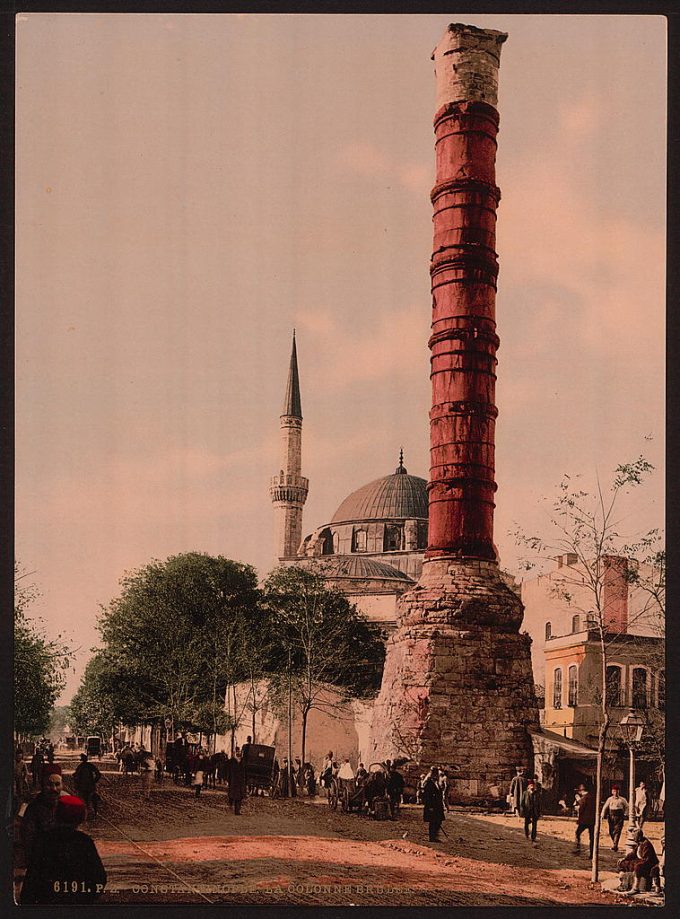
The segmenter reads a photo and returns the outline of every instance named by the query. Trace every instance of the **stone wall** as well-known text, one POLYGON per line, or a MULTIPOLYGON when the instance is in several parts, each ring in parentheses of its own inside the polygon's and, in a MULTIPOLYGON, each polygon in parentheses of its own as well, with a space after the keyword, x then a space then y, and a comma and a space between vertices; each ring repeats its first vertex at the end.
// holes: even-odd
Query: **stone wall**
POLYGON ((521 601, 503 580, 496 564, 485 561, 427 560, 419 585, 402 596, 398 604, 399 626, 390 638, 380 695, 375 703, 368 756, 374 760, 407 756, 421 767, 437 764, 453 770, 452 788, 459 802, 496 798, 493 787, 505 788, 519 763, 532 767, 532 746, 527 729, 538 728, 538 715, 530 663, 530 638, 517 632, 522 616, 521 601))

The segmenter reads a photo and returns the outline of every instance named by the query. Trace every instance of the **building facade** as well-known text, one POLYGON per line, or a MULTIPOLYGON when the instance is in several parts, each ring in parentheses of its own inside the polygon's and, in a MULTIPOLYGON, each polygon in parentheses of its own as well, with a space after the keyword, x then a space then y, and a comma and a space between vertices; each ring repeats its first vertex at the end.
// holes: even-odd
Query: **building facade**
MULTIPOLYGON (((542 687, 546 685, 545 651, 555 646, 548 643, 556 638, 575 639, 596 621, 591 588, 587 585, 586 576, 575 554, 565 554, 555 559, 556 566, 553 571, 523 580, 521 587, 521 595, 524 606, 523 628, 532 638, 532 664, 535 682, 542 687)), ((642 637, 661 638, 664 634, 664 623, 658 607, 649 602, 649 596, 637 588, 627 569, 633 563, 621 556, 603 556, 603 592, 602 605, 605 621, 612 634, 629 634, 642 637)))
POLYGON ((302 514, 309 483, 302 475, 302 415, 296 343, 294 338, 281 422, 282 450, 281 471, 271 479, 270 494, 276 513, 276 556, 279 564, 303 567, 321 574, 329 587, 343 591, 367 618, 378 623, 389 633, 396 627, 396 601, 403 592, 414 585, 420 575, 428 539, 428 500, 426 479, 407 473, 402 450, 395 471, 361 486, 342 501, 328 523, 322 524, 302 539, 302 514))
MULTIPOLYGON (((586 629, 577 633, 547 639, 545 653, 546 685, 543 728, 593 747, 597 746, 599 729, 602 718, 602 652, 599 631, 586 629)), ((608 747, 617 745, 617 724, 631 708, 644 715, 650 730, 665 717, 665 671, 664 642, 662 638, 625 633, 609 635, 606 640, 606 692, 612 728, 608 747)))

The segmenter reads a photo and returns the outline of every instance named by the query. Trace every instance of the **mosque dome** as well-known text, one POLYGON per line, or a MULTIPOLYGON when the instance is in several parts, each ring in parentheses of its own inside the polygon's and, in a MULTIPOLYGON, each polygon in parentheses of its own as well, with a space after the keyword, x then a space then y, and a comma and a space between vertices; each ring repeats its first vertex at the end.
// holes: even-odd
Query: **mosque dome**
POLYGON ((315 565, 324 578, 336 581, 343 580, 366 580, 387 582, 398 582, 401 587, 414 583, 412 579, 405 573, 383 562, 357 555, 346 555, 342 556, 329 556, 318 560, 315 565))
POLYGON ((414 518, 428 520, 428 506, 427 483, 425 479, 407 474, 401 453, 399 465, 393 474, 379 478, 361 487, 345 498, 336 511, 331 520, 331 524, 346 523, 356 521, 414 518))

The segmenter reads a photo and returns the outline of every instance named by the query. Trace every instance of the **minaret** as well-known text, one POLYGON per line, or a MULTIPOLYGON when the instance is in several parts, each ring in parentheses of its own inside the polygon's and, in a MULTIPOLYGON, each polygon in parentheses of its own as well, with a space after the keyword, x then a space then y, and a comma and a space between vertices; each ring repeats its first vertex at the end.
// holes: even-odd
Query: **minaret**
POLYGON ((496 798, 518 765, 530 766, 533 757, 530 730, 539 727, 530 656, 530 637, 518 634, 524 611, 520 599, 501 576, 493 541, 496 349, 495 297, 498 266, 495 245, 496 208, 501 195, 495 183, 496 136, 498 129, 497 82, 501 48, 507 37, 505 33, 452 23, 433 53, 438 96, 435 118, 436 180, 431 196, 434 209, 434 242, 430 270, 432 295, 431 374, 429 517, 428 547, 419 583, 397 601, 398 627, 388 641, 381 691, 374 706, 368 755, 375 762, 405 754, 421 767, 448 764, 455 769, 450 783, 460 801, 496 798))
POLYGON ((281 440, 281 465, 279 474, 272 477, 270 485, 270 495, 275 508, 277 520, 276 555, 279 560, 295 557, 302 539, 302 518, 303 508, 308 492, 308 479, 301 475, 302 415, 295 333, 293 330, 292 350, 283 408, 280 418, 281 440))

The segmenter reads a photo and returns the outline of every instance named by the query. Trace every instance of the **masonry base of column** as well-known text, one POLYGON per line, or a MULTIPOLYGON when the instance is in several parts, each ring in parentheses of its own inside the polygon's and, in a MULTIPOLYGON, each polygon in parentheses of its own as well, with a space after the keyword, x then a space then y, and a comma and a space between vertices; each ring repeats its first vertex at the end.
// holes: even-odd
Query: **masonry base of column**
POLYGON ((406 756, 412 761, 403 768, 410 781, 432 764, 451 769, 450 790, 460 803, 495 800, 504 794, 518 764, 532 768, 533 752, 529 729, 539 726, 530 655, 531 638, 518 632, 524 610, 520 599, 503 579, 496 562, 468 560, 427 559, 418 585, 399 599, 397 631, 389 638, 381 690, 374 706, 368 756, 372 763, 406 756))

